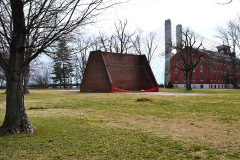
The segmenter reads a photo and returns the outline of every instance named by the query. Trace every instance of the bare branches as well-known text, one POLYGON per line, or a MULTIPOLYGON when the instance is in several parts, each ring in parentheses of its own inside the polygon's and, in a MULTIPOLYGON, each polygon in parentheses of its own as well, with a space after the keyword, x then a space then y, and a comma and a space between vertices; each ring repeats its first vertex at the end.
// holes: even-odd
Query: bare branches
POLYGON ((189 90, 191 90, 191 83, 192 75, 193 71, 197 65, 201 62, 201 60, 205 55, 205 53, 204 52, 200 52, 200 47, 202 47, 202 42, 199 44, 197 44, 197 41, 195 36, 193 32, 188 29, 187 30, 182 32, 183 37, 182 44, 182 45, 177 44, 175 47, 173 44, 172 48, 176 50, 177 52, 175 56, 176 60, 175 64, 171 67, 175 67, 171 69, 176 69, 174 68, 181 70, 184 74, 186 78, 186 88, 189 90))
POLYGON ((155 32, 151 32, 146 38, 145 36, 145 40, 143 44, 145 49, 145 54, 149 63, 150 63, 152 59, 154 54, 156 51, 158 47, 158 45, 156 41, 156 34, 155 32))
POLYGON ((236 49, 240 50, 240 15, 237 15, 239 16, 235 19, 231 20, 228 21, 226 26, 224 27, 217 27, 217 31, 218 33, 217 37, 222 40, 224 44, 228 44, 227 45, 232 47, 233 52, 236 52, 236 49))
MULTIPOLYGON (((73 0, 66 0, 62 1, 56 0, 45 0, 41 1, 35 0, 24 0, 23 3, 24 7, 26 30, 26 39, 25 50, 32 50, 27 53, 23 67, 23 68, 28 64, 41 53, 51 46, 62 36, 68 34, 78 28, 84 27, 89 24, 94 24, 96 21, 96 17, 100 15, 104 11, 112 6, 125 2, 120 0, 116 1, 110 0, 93 0, 89 1, 73 0)), ((2 48, 4 43, 4 48, 9 50, 10 43, 11 41, 12 25, 10 4, 10 0, 2 0, 0 7, 1 14, 0 21, 0 40, 2 48)))
POLYGON ((104 49, 106 51, 119 53, 123 54, 124 53, 128 54, 129 50, 133 48, 132 39, 135 34, 135 31, 130 33, 128 32, 126 28, 128 23, 126 19, 123 23, 123 21, 119 20, 118 23, 115 23, 115 31, 112 35, 108 37, 108 36, 102 33, 100 33, 99 40, 98 42, 100 43, 100 49, 104 49))
POLYGON ((216 3, 220 5, 225 5, 229 4, 234 0, 229 0, 228 2, 224 3, 216 3))

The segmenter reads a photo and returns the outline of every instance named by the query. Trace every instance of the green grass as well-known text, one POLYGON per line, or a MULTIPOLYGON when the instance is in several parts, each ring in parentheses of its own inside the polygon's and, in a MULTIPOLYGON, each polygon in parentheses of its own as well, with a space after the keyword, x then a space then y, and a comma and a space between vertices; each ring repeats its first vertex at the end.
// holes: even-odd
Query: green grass
MULTIPOLYGON (((240 98, 239 90, 192 90, 193 93, 209 93, 198 96, 160 96, 117 93, 101 93, 97 94, 89 93, 80 93, 77 89, 76 91, 48 90, 30 90, 31 94, 25 96, 25 104, 27 113, 30 121, 37 129, 33 134, 11 135, 0 135, 0 159, 240 159, 240 98), (147 98, 152 100, 152 102, 136 102, 140 98, 147 98), (45 109, 37 109, 31 110, 30 107, 42 107, 45 109)), ((5 111, 5 94, 0 94, 0 124, 3 122, 5 111)), ((169 92, 185 92, 185 90, 177 89, 160 89, 160 91, 169 92)), ((5 91, 0 90, 1 93, 5 91)))
POLYGON ((230 94, 228 93, 236 94, 240 95, 240 90, 226 89, 196 89, 188 90, 180 88, 176 88, 170 89, 161 88, 160 87, 159 92, 169 92, 184 93, 202 93, 217 94, 230 94))

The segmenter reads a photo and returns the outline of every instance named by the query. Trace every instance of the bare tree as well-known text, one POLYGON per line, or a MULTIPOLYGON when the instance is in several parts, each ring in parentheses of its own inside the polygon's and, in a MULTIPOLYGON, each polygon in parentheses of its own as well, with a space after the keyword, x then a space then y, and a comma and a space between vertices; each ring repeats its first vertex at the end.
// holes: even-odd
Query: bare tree
POLYGON ((30 78, 31 84, 32 85, 36 86, 38 88, 48 88, 49 85, 51 80, 52 64, 49 62, 45 62, 38 60, 35 59, 31 64, 30 78))
POLYGON ((128 53, 128 51, 131 47, 132 49, 131 38, 135 33, 136 32, 132 33, 127 33, 126 31, 126 27, 128 23, 126 19, 123 23, 123 21, 119 20, 119 24, 115 23, 115 27, 116 33, 115 37, 117 41, 116 44, 115 49, 117 53, 128 53))
POLYGON ((143 44, 142 46, 143 42, 143 38, 142 37, 143 31, 139 30, 136 34, 135 38, 133 39, 132 40, 133 48, 136 54, 142 55, 143 53, 143 44))
POLYGON ((231 72, 226 76, 231 77, 231 83, 233 83, 233 86, 235 89, 238 88, 238 83, 237 85, 238 79, 237 75, 236 77, 237 69, 237 56, 239 55, 236 55, 238 49, 239 52, 240 48, 240 15, 238 15, 237 19, 232 20, 228 21, 227 25, 224 27, 217 27, 218 35, 217 37, 221 39, 223 42, 223 44, 225 44, 231 47, 233 52, 229 53, 231 66, 231 72))
POLYGON ((0 45, 0 65, 4 71, 7 82, 6 115, 3 124, 0 129, 3 132, 14 133, 33 132, 34 128, 28 120, 24 106, 23 81, 23 76, 24 72, 29 65, 31 61, 37 57, 42 53, 47 51, 49 47, 53 44, 63 35, 65 35, 71 32, 77 28, 85 26, 94 22, 96 17, 109 7, 119 3, 119 2, 108 0, 91 0, 93 1, 69 0, 62 1, 56 0, 44 0, 40 1, 34 0, 2 0, 0 3, 0 45), (4 57, 4 53, 8 54, 7 58, 4 57))
POLYGON ((158 46, 156 40, 156 34, 155 32, 151 32, 146 38, 144 43, 146 47, 146 50, 145 54, 149 63, 151 62, 153 56, 156 51, 158 46))
POLYGON ((183 36, 182 45, 180 45, 172 46, 173 49, 176 49, 177 53, 176 52, 177 59, 176 57, 177 61, 175 63, 174 68, 176 68, 182 71, 184 74, 186 78, 186 88, 187 90, 191 90, 191 83, 192 75, 194 68, 198 65, 201 60, 205 55, 205 53, 201 52, 199 52, 200 47, 202 47, 202 43, 201 42, 198 46, 196 43, 197 41, 195 36, 194 33, 187 29, 187 30, 182 32, 183 36))
POLYGON ((75 75, 74 76, 77 83, 82 81, 84 72, 87 64, 88 56, 89 53, 91 48, 95 46, 97 42, 93 38, 89 37, 87 38, 79 36, 78 35, 75 39, 75 47, 73 49, 74 54, 73 57, 74 71, 75 75))
POLYGON ((151 62, 152 58, 158 47, 157 37, 155 32, 151 32, 144 37, 143 36, 142 31, 140 31, 136 34, 135 38, 132 38, 133 52, 138 54, 141 55, 145 54, 149 63, 151 62))
POLYGON ((128 32, 126 28, 128 23, 126 19, 123 23, 123 21, 119 20, 117 24, 115 21, 115 32, 109 37, 105 35, 107 34, 101 33, 100 32, 99 40, 98 40, 100 47, 98 48, 103 49, 104 49, 104 51, 114 52, 122 54, 128 53, 131 48, 133 48, 132 40, 131 39, 135 34, 135 32, 131 33, 128 32))

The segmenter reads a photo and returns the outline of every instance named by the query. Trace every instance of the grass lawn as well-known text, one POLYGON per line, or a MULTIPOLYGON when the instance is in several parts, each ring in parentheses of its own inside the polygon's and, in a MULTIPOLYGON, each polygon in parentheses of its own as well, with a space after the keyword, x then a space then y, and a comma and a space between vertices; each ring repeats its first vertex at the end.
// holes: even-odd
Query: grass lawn
MULTIPOLYGON (((81 93, 77 90, 30 90, 31 94, 25 96, 25 103, 26 111, 30 121, 37 130, 33 134, 11 135, 0 135, 0 159, 240 159, 240 90, 193 90, 192 93, 209 93, 196 96, 172 96, 144 95, 120 93, 81 93), (151 100, 151 102, 137 102, 141 98, 146 98, 151 100)), ((0 89, 0 126, 3 122, 5 113, 5 98, 4 91, 0 89)), ((186 92, 185 90, 177 89, 160 89, 161 92, 186 92)))

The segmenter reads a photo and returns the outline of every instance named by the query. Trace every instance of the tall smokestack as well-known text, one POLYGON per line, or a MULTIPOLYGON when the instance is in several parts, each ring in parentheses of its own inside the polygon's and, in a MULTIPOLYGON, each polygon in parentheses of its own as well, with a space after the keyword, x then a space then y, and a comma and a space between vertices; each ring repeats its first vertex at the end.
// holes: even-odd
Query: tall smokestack
POLYGON ((177 46, 178 48, 182 48, 182 44, 183 46, 182 41, 182 25, 180 24, 179 23, 176 27, 176 40, 177 46))
POLYGON ((172 41, 171 28, 171 20, 170 19, 166 20, 165 21, 165 77, 164 82, 166 86, 170 80, 171 82, 170 75, 170 59, 172 55, 171 50, 172 41))

